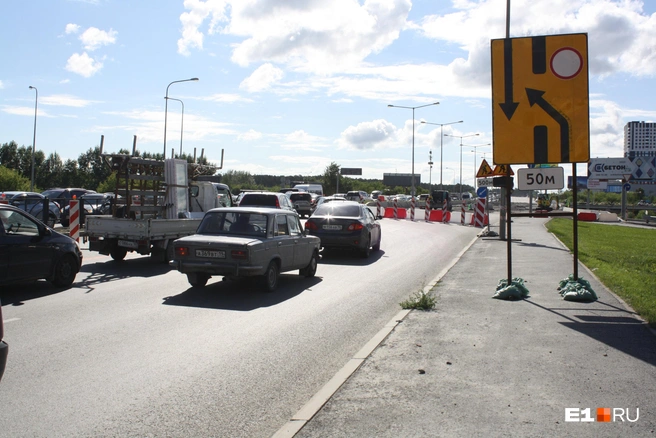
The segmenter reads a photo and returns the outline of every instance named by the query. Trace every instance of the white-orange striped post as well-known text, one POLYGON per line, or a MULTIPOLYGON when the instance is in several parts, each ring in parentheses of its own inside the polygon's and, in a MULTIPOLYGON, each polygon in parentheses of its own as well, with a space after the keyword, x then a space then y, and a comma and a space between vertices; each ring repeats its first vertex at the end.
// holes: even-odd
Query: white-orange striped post
POLYGON ((447 219, 447 200, 445 199, 443 200, 442 213, 442 222, 445 223, 447 222, 446 217, 447 219))
POLYGON ((464 199, 462 202, 461 211, 461 225, 465 226, 465 213, 466 207, 464 199))
POLYGON ((429 222, 430 218, 430 203, 429 198, 426 199, 425 212, 425 221, 428 222, 429 222))
POLYGON ((410 220, 414 222, 415 218, 415 198, 413 195, 411 198, 411 207, 410 216, 410 220))
POLYGON ((69 223, 70 229, 69 234, 71 238, 78 242, 79 242, 80 219, 79 210, 79 201, 75 199, 69 200, 69 223))
POLYGON ((377 211, 376 216, 379 217, 381 216, 381 204, 380 199, 378 196, 376 199, 377 211))
POLYGON ((393 203, 393 213, 394 219, 396 219, 398 218, 397 209, 397 200, 398 199, 394 198, 393 203))

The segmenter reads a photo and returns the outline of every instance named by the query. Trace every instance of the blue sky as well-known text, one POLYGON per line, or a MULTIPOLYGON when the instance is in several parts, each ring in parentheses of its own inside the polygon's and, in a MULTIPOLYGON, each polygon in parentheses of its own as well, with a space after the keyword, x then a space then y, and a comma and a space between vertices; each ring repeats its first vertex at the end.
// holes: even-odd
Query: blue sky
MULTIPOLYGON (((167 122, 167 155, 180 149, 180 130, 184 122, 183 151, 204 150, 210 160, 218 161, 225 150, 223 170, 244 170, 255 174, 320 175, 330 163, 363 169, 363 178, 382 178, 383 173, 410 173, 412 168, 412 110, 389 108, 387 104, 414 107, 440 101, 439 105, 416 109, 414 137, 415 173, 422 173, 422 182, 439 182, 441 166, 445 184, 459 181, 462 155, 462 182, 471 184, 483 154, 492 163, 492 146, 477 146, 493 143, 490 74, 490 40, 505 37, 506 0, 206 0, 28 0, 3 2, 0 18, 4 57, 0 72, 0 144, 14 140, 25 147, 32 144, 36 92, 29 85, 38 89, 37 149, 74 159, 103 140, 107 153, 131 148, 135 134, 140 151, 162 152, 164 146, 165 92, 170 82, 198 77, 200 81, 173 83, 168 97, 183 100, 185 120, 181 121, 181 102, 169 100, 167 122), (442 124, 463 120, 442 129, 419 121, 442 124), (432 173, 428 164, 429 150, 433 155, 432 173)), ((591 157, 620 157, 623 153, 623 125, 632 120, 656 121, 656 80, 656 1, 620 0, 512 0, 510 37, 586 32, 589 36, 589 61, 591 157)), ((585 174, 586 165, 579 165, 579 174, 585 174)))

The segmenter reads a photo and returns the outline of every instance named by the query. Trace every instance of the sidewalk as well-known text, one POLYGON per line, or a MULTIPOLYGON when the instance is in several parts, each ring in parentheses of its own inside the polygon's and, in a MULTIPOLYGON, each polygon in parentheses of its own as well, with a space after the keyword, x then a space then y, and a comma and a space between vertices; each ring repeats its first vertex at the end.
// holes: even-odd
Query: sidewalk
POLYGON ((656 336, 618 298, 602 286, 583 265, 579 265, 579 276, 590 281, 600 300, 592 303, 565 302, 557 292, 558 282, 573 272, 573 259, 567 249, 543 227, 547 219, 514 218, 512 226, 512 276, 523 278, 530 293, 530 298, 515 302, 491 299, 499 280, 507 277, 507 243, 496 238, 479 238, 434 289, 438 299, 435 312, 412 311, 374 351, 323 407, 295 436, 300 437, 370 437, 575 436, 579 437, 622 436, 656 436, 656 336), (623 408, 634 422, 616 420, 609 422, 565 422, 565 408, 589 409, 593 420, 600 408, 623 408))

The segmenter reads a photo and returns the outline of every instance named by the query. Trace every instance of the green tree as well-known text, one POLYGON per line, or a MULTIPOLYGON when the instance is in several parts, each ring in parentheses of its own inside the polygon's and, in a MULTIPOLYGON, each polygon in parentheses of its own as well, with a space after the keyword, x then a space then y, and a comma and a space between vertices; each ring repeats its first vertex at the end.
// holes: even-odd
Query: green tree
POLYGON ((327 166, 322 177, 322 185, 324 190, 324 194, 328 195, 336 193, 338 186, 340 191, 343 191, 342 184, 342 178, 340 174, 340 166, 334 162, 331 162, 331 164, 327 166))
POLYGON ((30 187, 30 179, 26 178, 20 174, 17 170, 7 168, 3 165, 0 165, 0 192, 5 191, 29 191, 30 187))

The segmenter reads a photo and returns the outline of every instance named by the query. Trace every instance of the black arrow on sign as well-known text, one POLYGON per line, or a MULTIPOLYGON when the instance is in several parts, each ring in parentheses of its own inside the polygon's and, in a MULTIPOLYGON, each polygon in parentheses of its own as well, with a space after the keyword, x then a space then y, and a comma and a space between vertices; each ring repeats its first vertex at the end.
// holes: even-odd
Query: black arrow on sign
MULTIPOLYGON (((560 125, 561 159, 557 162, 569 162, 569 121, 543 98, 545 91, 526 88, 526 91, 530 106, 537 104, 553 119, 560 125)), ((534 139, 534 142, 538 142, 546 144, 546 139, 534 139)), ((544 130, 544 135, 546 135, 546 130, 544 130)))
POLYGON ((512 39, 506 38, 504 41, 504 82, 505 102, 499 104, 499 105, 509 121, 514 114, 519 104, 518 102, 514 102, 513 95, 513 73, 512 50, 512 39))

